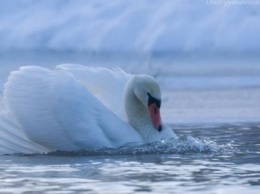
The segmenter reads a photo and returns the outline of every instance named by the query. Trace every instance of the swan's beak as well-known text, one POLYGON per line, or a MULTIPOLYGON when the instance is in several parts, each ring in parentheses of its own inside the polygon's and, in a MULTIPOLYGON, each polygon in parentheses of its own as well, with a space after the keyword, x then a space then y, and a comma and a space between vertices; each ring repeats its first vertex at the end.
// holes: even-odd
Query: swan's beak
POLYGON ((156 103, 153 103, 149 105, 148 108, 152 121, 154 128, 158 130, 159 131, 163 130, 162 129, 161 118, 160 113, 160 109, 157 105, 156 103))

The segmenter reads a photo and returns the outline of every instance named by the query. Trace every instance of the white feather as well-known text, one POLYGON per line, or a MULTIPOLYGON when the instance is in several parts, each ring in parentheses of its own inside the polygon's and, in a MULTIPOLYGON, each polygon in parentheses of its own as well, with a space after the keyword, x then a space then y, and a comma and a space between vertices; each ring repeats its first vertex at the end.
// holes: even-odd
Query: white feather
POLYGON ((102 67, 88 67, 80 65, 72 64, 64 64, 56 67, 56 69, 61 70, 65 70, 63 71, 69 72, 79 81, 101 102, 109 109, 113 112, 120 118, 125 121, 127 120, 123 104, 124 104, 124 92, 125 86, 127 82, 132 76, 131 74, 128 74, 121 69, 120 68, 110 69, 102 67))
POLYGON ((51 151, 29 140, 21 130, 18 124, 16 123, 12 114, 8 112, 3 112, 3 110, 0 114, 0 154, 22 153, 40 153, 47 152, 51 151))
POLYGON ((118 147, 130 142, 135 142, 139 143, 143 141, 138 133, 130 126, 122 121, 112 112, 105 107, 78 81, 70 73, 63 71, 52 71, 44 68, 32 66, 23 67, 18 71, 12 72, 5 87, 4 95, 8 108, 14 115, 24 133, 31 141, 36 142, 49 150, 68 150, 91 149, 97 149, 103 147, 118 147))

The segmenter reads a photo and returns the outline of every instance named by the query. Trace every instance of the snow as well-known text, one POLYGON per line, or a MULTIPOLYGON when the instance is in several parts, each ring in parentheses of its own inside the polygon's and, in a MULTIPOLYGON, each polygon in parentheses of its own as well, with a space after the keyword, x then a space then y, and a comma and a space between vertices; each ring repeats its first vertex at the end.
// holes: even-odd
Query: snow
POLYGON ((26 50, 82 51, 101 52, 147 53, 180 52, 231 52, 240 53, 242 52, 259 53, 260 49, 260 25, 258 25, 260 18, 260 4, 233 4, 228 6, 217 4, 208 4, 209 1, 199 0, 133 0, 129 1, 125 0, 115 0, 111 1, 97 0, 18 0, 0 0, 0 51, 26 50))

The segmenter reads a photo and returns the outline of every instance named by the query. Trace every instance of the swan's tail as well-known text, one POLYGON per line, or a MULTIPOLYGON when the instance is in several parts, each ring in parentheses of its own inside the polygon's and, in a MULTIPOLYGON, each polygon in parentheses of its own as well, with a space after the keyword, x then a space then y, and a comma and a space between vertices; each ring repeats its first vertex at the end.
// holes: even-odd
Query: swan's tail
POLYGON ((20 129, 18 125, 15 121, 13 116, 9 112, 5 111, 4 111, 0 113, 0 155, 6 154, 23 153, 29 154, 36 153, 41 153, 46 152, 48 151, 44 148, 34 143, 29 140, 28 139, 20 129))
POLYGON ((0 96, 0 155, 7 154, 23 153, 26 154, 40 153, 47 152, 46 148, 44 148, 41 146, 30 141, 21 130, 14 117, 9 111, 5 104, 3 97, 4 96, 0 96))

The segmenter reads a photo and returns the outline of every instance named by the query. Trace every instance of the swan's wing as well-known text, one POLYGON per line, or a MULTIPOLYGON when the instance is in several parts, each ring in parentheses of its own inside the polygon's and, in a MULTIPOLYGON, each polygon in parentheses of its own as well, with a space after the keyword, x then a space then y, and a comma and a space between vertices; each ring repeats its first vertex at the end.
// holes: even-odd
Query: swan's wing
POLYGON ((80 81, 85 87, 109 109, 113 112, 120 118, 126 122, 126 117, 124 109, 124 92, 125 86, 128 80, 132 75, 125 72, 121 68, 110 69, 102 67, 88 67, 80 65, 70 64, 64 64, 56 67, 57 69, 62 70, 69 72, 74 75, 76 79, 80 81))
POLYGON ((14 116, 28 138, 33 141, 51 150, 76 150, 88 148, 95 149, 102 147, 115 147, 121 145, 126 142, 140 141, 139 135, 107 109, 84 87, 68 72, 60 71, 53 71, 39 67, 29 66, 23 67, 18 71, 12 72, 5 87, 4 93, 7 106, 14 116))

